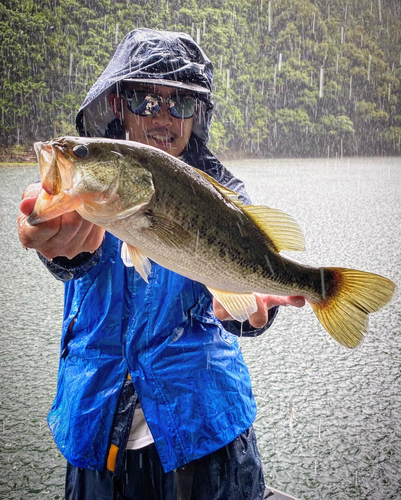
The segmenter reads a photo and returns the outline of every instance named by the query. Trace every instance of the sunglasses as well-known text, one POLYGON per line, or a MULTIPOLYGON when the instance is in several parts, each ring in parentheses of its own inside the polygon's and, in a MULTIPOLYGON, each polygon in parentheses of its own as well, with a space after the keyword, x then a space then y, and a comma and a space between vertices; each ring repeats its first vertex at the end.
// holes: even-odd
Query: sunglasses
POLYGON ((160 111, 162 102, 165 102, 168 110, 173 117, 183 119, 191 118, 194 114, 197 103, 197 99, 190 95, 181 95, 179 94, 165 98, 153 93, 141 91, 132 91, 134 92, 125 98, 128 103, 127 107, 133 114, 141 116, 151 116, 155 115, 160 111))

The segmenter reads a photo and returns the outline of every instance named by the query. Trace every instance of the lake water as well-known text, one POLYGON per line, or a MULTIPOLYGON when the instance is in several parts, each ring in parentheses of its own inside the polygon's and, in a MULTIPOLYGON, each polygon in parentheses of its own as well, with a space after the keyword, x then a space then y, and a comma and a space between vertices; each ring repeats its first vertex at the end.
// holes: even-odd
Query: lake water
MULTIPOLYGON (((332 499, 388 500, 401 498, 401 239, 401 158, 289 160, 255 160, 226 163, 243 180, 255 204, 264 204, 287 211, 298 221, 305 234, 307 251, 290 256, 311 265, 346 266, 382 274, 394 280, 399 288, 391 304, 371 317, 368 335, 358 349, 351 351, 336 344, 320 325, 309 306, 301 309, 282 308, 272 328, 256 339, 241 339, 241 345, 251 373, 259 411, 255 424, 267 483, 305 500, 332 499)), ((46 417, 55 393, 62 311, 62 284, 53 279, 39 262, 34 251, 25 251, 18 240, 15 220, 22 188, 37 177, 37 169, 33 167, 0 168, 2 192, 0 207, 0 248, 2 255, 0 290, 0 457, 0 497, 8 500, 31 499, 63 499, 64 461, 47 430, 46 417)))

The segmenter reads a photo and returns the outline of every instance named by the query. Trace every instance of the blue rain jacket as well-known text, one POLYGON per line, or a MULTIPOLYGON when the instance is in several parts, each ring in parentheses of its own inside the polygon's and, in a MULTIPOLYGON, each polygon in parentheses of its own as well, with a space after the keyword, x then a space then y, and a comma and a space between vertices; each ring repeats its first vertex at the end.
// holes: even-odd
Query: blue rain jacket
MULTIPOLYGON (((71 260, 60 258, 44 262, 54 275, 65 282, 65 303, 57 393, 48 418, 48 422, 56 443, 69 462, 81 468, 101 470, 107 466, 113 471, 125 447, 137 394, 166 472, 213 452, 232 441, 252 424, 256 411, 249 374, 240 351, 236 336, 228 332, 213 314, 211 296, 204 286, 165 269, 154 263, 147 284, 134 269, 125 267, 120 256, 122 242, 107 232, 103 243, 95 254, 82 254, 71 260)), ((212 64, 187 34, 138 29, 128 34, 121 43, 109 65, 89 93, 77 117, 77 127, 81 134, 113 137, 121 135, 121 129, 107 106, 107 96, 121 79, 145 76, 196 83, 210 89, 212 84, 212 64)), ((245 187, 210 152, 206 146, 213 105, 209 95, 203 98, 202 115, 196 124, 184 157, 188 163, 205 171, 246 199, 245 187)), ((231 321, 228 327, 236 334, 238 325, 231 321)), ((248 329, 255 336, 265 330, 248 329)))

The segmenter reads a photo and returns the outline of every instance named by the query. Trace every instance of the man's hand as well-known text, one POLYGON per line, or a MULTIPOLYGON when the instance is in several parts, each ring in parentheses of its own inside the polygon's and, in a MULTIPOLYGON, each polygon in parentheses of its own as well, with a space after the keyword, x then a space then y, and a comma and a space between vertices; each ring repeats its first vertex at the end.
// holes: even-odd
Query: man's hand
POLYGON ((31 227, 26 221, 27 217, 32 211, 41 188, 40 182, 28 186, 22 195, 22 200, 20 206, 20 211, 17 218, 19 239, 25 248, 34 248, 49 260, 59 256, 64 256, 71 259, 82 252, 93 252, 97 250, 103 241, 105 230, 85 220, 76 212, 71 212, 46 222, 31 227))
MULTIPOLYGON (((288 306, 303 307, 305 304, 305 298, 301 296, 278 296, 255 293, 258 310, 249 317, 249 322, 253 328, 261 328, 267 324, 269 317, 268 310, 276 306, 288 306)), ((221 320, 231 320, 233 319, 220 303, 215 299, 213 299, 213 308, 215 316, 221 320)))

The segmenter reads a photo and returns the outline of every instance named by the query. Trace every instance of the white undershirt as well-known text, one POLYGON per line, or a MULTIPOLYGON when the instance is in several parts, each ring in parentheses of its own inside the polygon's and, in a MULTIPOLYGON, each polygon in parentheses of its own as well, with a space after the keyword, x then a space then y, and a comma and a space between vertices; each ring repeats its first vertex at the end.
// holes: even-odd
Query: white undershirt
POLYGON ((153 437, 148 426, 140 403, 138 402, 136 406, 127 445, 127 449, 134 450, 140 449, 154 442, 153 437))

